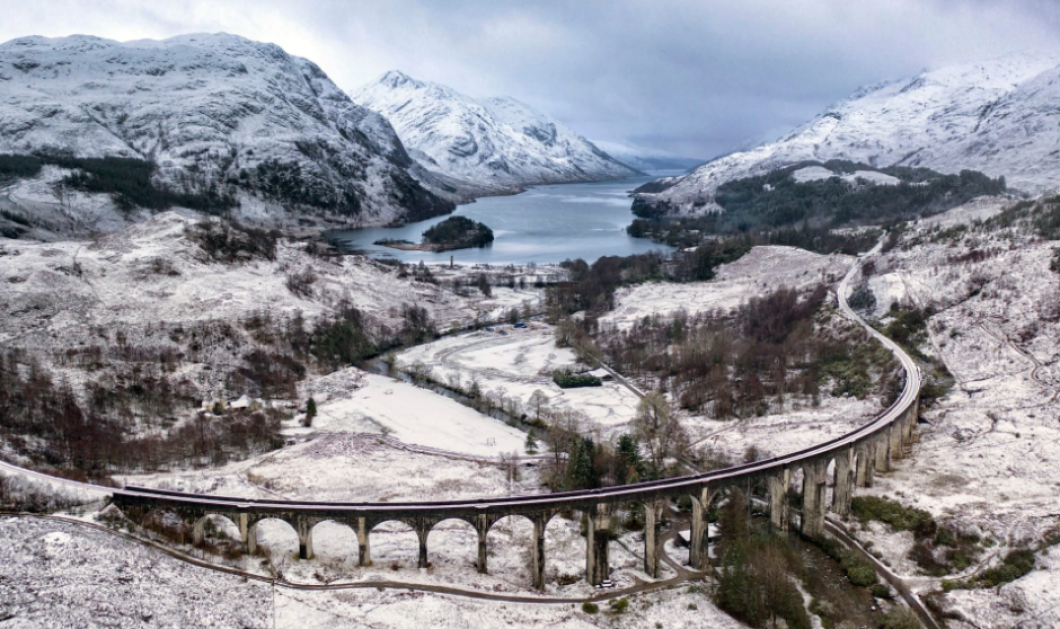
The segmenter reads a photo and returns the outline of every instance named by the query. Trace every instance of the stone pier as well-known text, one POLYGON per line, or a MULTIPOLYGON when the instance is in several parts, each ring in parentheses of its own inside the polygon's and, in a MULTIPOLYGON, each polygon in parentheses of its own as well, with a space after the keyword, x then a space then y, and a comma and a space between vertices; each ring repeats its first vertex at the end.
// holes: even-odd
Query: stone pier
POLYGON ((789 526, 789 508, 787 494, 790 483, 790 472, 787 468, 775 475, 768 478, 768 484, 770 515, 770 520, 773 531, 786 536, 789 526))
POLYGON ((532 518, 534 530, 532 544, 532 577, 533 587, 538 590, 544 590, 545 562, 545 531, 547 524, 549 518, 541 515, 532 518))
POLYGON ((644 572, 653 578, 658 578, 659 570, 657 527, 659 518, 665 506, 665 501, 652 501, 644 504, 645 519, 644 528, 644 572))
POLYGON ((610 575, 608 551, 610 522, 610 505, 604 504, 598 504, 589 510, 587 528, 587 564, 586 573, 588 582, 593 585, 597 585, 610 575))
POLYGON ((708 541, 708 527, 707 516, 713 497, 713 490, 708 486, 703 486, 698 495, 691 496, 692 507, 691 531, 689 562, 692 567, 699 570, 705 570, 709 564, 708 541))
POLYGON ((372 564, 370 553, 369 535, 370 531, 365 517, 358 517, 356 531, 358 539, 359 552, 358 561, 358 565, 362 567, 366 567, 372 564))
POLYGON ((838 454, 835 459, 834 482, 832 511, 842 517, 846 517, 850 511, 854 478, 853 464, 854 449, 851 448, 838 454))
POLYGON ((801 524, 801 531, 804 536, 814 539, 820 538, 824 531, 824 517, 827 506, 825 502, 825 488, 826 462, 818 461, 808 461, 803 468, 803 500, 801 524))
POLYGON ((313 557, 312 534, 312 526, 314 523, 303 517, 298 517, 296 521, 296 526, 299 542, 299 560, 307 560, 313 557))

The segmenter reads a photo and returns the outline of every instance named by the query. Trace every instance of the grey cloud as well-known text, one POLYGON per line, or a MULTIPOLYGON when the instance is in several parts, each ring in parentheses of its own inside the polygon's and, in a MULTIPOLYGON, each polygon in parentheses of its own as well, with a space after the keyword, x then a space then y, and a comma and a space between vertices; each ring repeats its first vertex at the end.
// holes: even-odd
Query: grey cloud
POLYGON ((155 38, 195 31, 226 31, 279 44, 291 52, 314 59, 341 87, 354 88, 393 68, 476 95, 511 95, 556 116, 589 137, 628 141, 698 157, 709 157, 789 129, 862 84, 918 73, 921 69, 1028 49, 1060 50, 1060 12, 1053 1, 1029 0, 1001 3, 978 0, 893 0, 873 3, 842 0, 749 0, 739 3, 718 1, 650 0, 500 2, 496 0, 346 2, 335 0, 194 0, 175 6, 129 0, 87 3, 58 0, 44 13, 30 3, 8 3, 0 29, 0 40, 31 34, 60 35, 81 32, 119 39, 155 38))

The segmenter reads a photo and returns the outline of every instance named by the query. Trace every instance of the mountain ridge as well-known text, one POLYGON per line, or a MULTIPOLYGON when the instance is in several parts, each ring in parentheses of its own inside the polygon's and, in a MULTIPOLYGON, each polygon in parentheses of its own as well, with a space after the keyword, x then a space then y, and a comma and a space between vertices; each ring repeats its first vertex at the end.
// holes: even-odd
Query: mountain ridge
POLYGON ((354 101, 379 113, 389 120, 411 154, 428 169, 497 193, 517 190, 529 185, 612 179, 636 175, 640 172, 621 163, 563 124, 510 97, 473 98, 444 85, 415 79, 398 70, 390 70, 376 81, 350 93, 354 101))
MULTIPOLYGON (((394 130, 383 117, 352 102, 313 61, 290 55, 278 46, 223 33, 182 35, 168 39, 120 42, 82 34, 61 38, 25 37, 0 45, 0 154, 57 154, 83 158, 119 157, 151 161, 157 166, 151 180, 158 186, 180 192, 219 191, 239 200, 232 217, 273 226, 357 226, 415 219, 451 212, 454 206, 443 184, 417 164, 408 154, 394 130)), ((40 213, 56 224, 74 228, 47 194, 19 194, 24 206, 13 209, 30 214, 40 213)), ((122 217, 111 210, 102 224, 122 224, 122 217)))
POLYGON ((637 195, 644 203, 665 206, 670 213, 691 214, 720 209, 712 198, 716 188, 726 181, 757 175, 804 161, 848 160, 877 166, 923 166, 946 173, 956 173, 963 169, 978 170, 993 177, 1004 176, 1011 187, 1036 194, 1052 188, 1060 178, 1060 154, 1054 150, 1060 135, 1048 129, 1060 126, 1060 109, 1051 103, 1060 98, 1060 57, 1041 53, 1020 53, 989 60, 948 66, 904 79, 880 82, 859 89, 778 140, 712 160, 690 174, 661 179, 637 195))

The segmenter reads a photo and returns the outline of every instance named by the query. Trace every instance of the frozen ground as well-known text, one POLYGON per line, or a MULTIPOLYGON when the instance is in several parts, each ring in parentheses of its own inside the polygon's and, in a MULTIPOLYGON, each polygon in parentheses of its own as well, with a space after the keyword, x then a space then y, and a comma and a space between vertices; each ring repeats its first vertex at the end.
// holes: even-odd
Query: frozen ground
POLYGON ((314 421, 311 431, 327 433, 376 433, 388 435, 405 443, 485 457, 496 457, 501 454, 523 453, 526 436, 523 432, 436 393, 389 377, 373 374, 362 374, 364 385, 343 399, 332 399, 322 403, 318 400, 318 416, 314 421))
POLYGON ((552 370, 577 363, 574 354, 570 349, 556 348, 553 327, 536 322, 524 329, 516 329, 509 325, 496 326, 492 331, 484 330, 445 338, 404 351, 397 356, 399 366, 405 369, 418 363, 429 369, 433 380, 445 383, 458 383, 465 390, 475 381, 483 392, 501 394, 508 398, 517 398, 524 409, 535 391, 541 390, 549 398, 549 407, 554 410, 569 409, 584 413, 601 434, 609 438, 621 432, 635 414, 639 398, 629 390, 615 382, 606 382, 600 387, 562 389, 552 381, 552 370))
POLYGON ((628 611, 620 615, 609 613, 607 603, 601 603, 599 614, 587 614, 574 604, 532 605, 521 603, 492 603, 424 593, 368 592, 361 590, 333 593, 281 591, 277 603, 278 626, 291 622, 306 622, 315 627, 348 627, 355 622, 374 629, 414 629, 422 627, 436 627, 446 629, 528 627, 553 627, 567 629, 580 629, 592 627, 641 628, 662 627, 677 629, 707 627, 721 629, 739 628, 744 626, 714 608, 706 595, 699 591, 689 592, 683 587, 631 598, 628 611))
POLYGON ((0 517, 0 617, 5 628, 31 629, 79 627, 161 627, 264 628, 272 626, 272 590, 267 585, 198 568, 107 533, 53 520, 0 517))
POLYGON ((621 289, 616 292, 616 305, 613 311, 600 319, 602 323, 607 322, 623 328, 646 316, 667 314, 683 309, 691 315, 703 312, 736 308, 751 298, 783 287, 801 289, 823 282, 832 282, 841 278, 853 261, 849 256, 837 255, 824 256, 793 247, 775 246, 756 247, 735 262, 719 267, 715 280, 682 284, 664 283, 649 283, 621 289))
MULTIPOLYGON (((904 251, 902 245, 877 261, 877 275, 870 280, 881 313, 894 301, 938 310, 928 324, 930 339, 925 351, 940 357, 957 380, 952 392, 921 414, 920 439, 911 458, 899 463, 895 472, 879 476, 875 491, 931 512, 937 519, 961 531, 974 532, 1000 542, 983 557, 996 559, 1012 548, 1033 545, 1060 522, 1060 405, 1056 402, 1060 380, 1059 280, 1048 268, 1056 242, 973 232, 932 244, 925 229, 936 224, 944 228, 996 212, 1003 204, 995 200, 980 200, 937 217, 903 237, 906 242, 920 237, 921 244, 904 251), (984 260, 968 261, 960 257, 974 251, 986 254, 984 260)), ((967 621, 951 623, 956 627, 1048 627, 1060 625, 1060 571, 1055 547, 1038 559, 1040 569, 998 590, 958 591, 945 596, 948 606, 967 621)), ((912 540, 886 539, 886 550, 900 571, 912 569, 901 561, 912 540)), ((921 590, 937 586, 937 580, 920 578, 921 590)))
POLYGON ((321 435, 309 441, 240 462, 213 469, 123 476, 126 483, 218 495, 348 502, 379 501, 413 501, 428 496, 435 500, 445 500, 504 495, 511 490, 522 493, 537 493, 536 476, 531 468, 525 468, 524 480, 510 486, 505 472, 493 463, 408 451, 372 435, 336 433, 321 435))
MULTIPOLYGON (((425 627, 508 627, 512 626, 593 627, 702 627, 736 628, 743 626, 714 609, 701 590, 690 591, 684 586, 632 598, 626 614, 610 615, 606 602, 601 605, 602 613, 590 616, 571 604, 542 604, 477 600, 450 595, 370 589, 308 591, 277 587, 194 566, 107 533, 60 521, 24 518, 0 518, 0 614, 6 628, 116 627, 204 627, 231 628, 370 627, 374 629, 425 627)), ((389 569, 382 575, 392 579, 389 569)))

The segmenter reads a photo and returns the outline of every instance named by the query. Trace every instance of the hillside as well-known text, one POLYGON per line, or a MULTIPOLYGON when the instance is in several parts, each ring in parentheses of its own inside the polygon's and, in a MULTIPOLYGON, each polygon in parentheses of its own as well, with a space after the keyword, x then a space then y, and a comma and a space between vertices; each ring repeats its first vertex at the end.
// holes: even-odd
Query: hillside
POLYGON ((351 94, 354 101, 383 115, 391 123, 412 156, 428 169, 494 192, 512 191, 531 184, 559 183, 613 179, 635 175, 637 171, 619 162, 561 123, 511 98, 474 99, 445 86, 416 80, 398 71, 390 71, 379 80, 351 94))
MULTIPOLYGON (((28 37, 0 44, 0 154, 19 155, 36 154, 82 158, 128 158, 148 165, 152 186, 169 193, 211 198, 211 213, 229 214, 243 221, 280 226, 361 225, 424 218, 450 212, 454 206, 427 188, 441 186, 410 158, 392 128, 383 117, 353 103, 313 62, 289 55, 278 46, 224 34, 203 34, 122 43, 88 36, 58 38, 28 37)), ((0 208, 40 223, 46 232, 73 233, 115 229, 131 219, 143 218, 134 209, 111 203, 100 191, 64 185, 77 166, 53 164, 28 177, 1 177, 0 208)))
POLYGON ((715 210, 714 193, 721 184, 736 179, 759 175, 800 162, 838 159, 864 163, 880 168, 891 166, 925 167, 954 175, 965 169, 978 170, 992 177, 1005 176, 1009 187, 1033 193, 1051 189, 1060 173, 1060 153, 1056 153, 1058 110, 1055 105, 1060 89, 1058 59, 1046 55, 1018 54, 982 62, 963 64, 923 73, 908 80, 888 82, 864 88, 778 141, 716 159, 688 175, 661 180, 638 196, 651 205, 669 204, 668 212, 684 214, 715 210))

